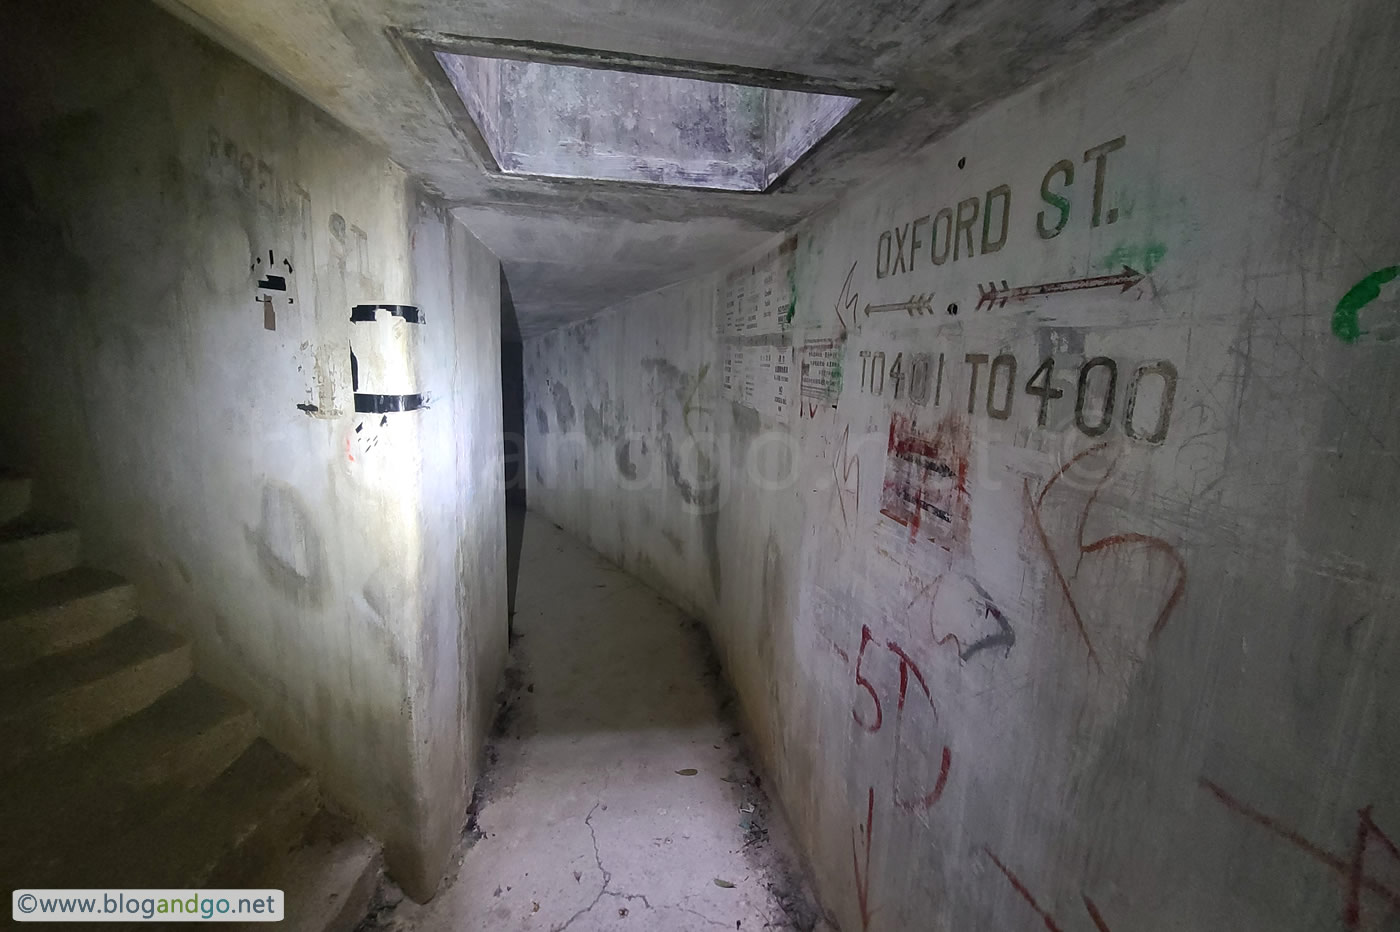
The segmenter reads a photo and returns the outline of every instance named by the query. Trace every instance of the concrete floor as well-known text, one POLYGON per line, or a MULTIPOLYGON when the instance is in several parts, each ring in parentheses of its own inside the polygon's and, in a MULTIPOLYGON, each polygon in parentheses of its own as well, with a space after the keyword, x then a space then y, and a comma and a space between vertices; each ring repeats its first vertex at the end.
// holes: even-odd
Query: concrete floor
POLYGON ((533 513, 526 520, 507 702, 478 791, 476 825, 464 838, 455 875, 432 902, 420 907, 387 888, 363 929, 551 932, 636 929, 640 932, 683 932, 721 928, 745 930, 828 930, 787 842, 785 827, 760 788, 729 712, 721 681, 699 625, 657 594, 533 513))

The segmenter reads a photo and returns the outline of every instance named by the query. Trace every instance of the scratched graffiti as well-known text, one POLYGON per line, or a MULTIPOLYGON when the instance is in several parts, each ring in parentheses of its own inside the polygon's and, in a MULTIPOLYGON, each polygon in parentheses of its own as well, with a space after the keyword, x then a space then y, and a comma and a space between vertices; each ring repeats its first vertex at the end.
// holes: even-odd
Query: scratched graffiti
POLYGON ((1400 848, 1373 820, 1374 807, 1369 805, 1359 809, 1352 848, 1346 855, 1334 853, 1307 838, 1278 819, 1252 807, 1210 780, 1201 778, 1200 786, 1228 809, 1291 845, 1334 873, 1343 884, 1342 924, 1346 930, 1363 930, 1363 908, 1368 905, 1384 905, 1393 917, 1400 913, 1400 882, 1385 883, 1367 870, 1367 857, 1374 851, 1387 855, 1400 866, 1400 848))
MULTIPOLYGON (((1137 532, 1116 532, 1086 541, 1086 528, 1098 516, 1100 496, 1117 471, 1122 449, 1100 442, 1074 456, 1034 493, 1029 479, 1024 481, 1024 494, 1035 539, 1048 561, 1052 577, 1066 604, 1076 632, 1093 667, 1103 672, 1107 641, 1117 636, 1122 645, 1110 651, 1114 661, 1140 662, 1146 646, 1163 631, 1184 594, 1187 582, 1186 563, 1174 546, 1161 537, 1137 532), (1102 585, 1077 586, 1081 579, 1102 584, 1101 574, 1091 573, 1091 560, 1120 554, 1137 557, 1144 562, 1132 571, 1143 592, 1162 592, 1158 599, 1133 599, 1135 605, 1146 607, 1147 621, 1135 629, 1131 619, 1107 619, 1096 613, 1084 589, 1104 590, 1102 585), (1066 541, 1047 524, 1047 501, 1079 503, 1072 539, 1066 541), (1091 486, 1087 494, 1065 478, 1073 473, 1078 479, 1081 471, 1089 474, 1091 486)), ((1117 564, 1121 578, 1124 562, 1117 564)))
POLYGON ((860 461, 856 451, 852 449, 850 442, 850 429, 848 425, 843 430, 831 457, 832 484, 831 489, 833 499, 844 529, 849 530, 859 511, 860 505, 860 461))
POLYGON ((839 294, 834 304, 834 310, 843 337, 848 331, 847 315, 851 316, 849 324, 854 324, 856 320, 856 310, 859 306, 861 298, 859 292, 854 290, 854 279, 858 262, 853 262, 844 280, 839 294))
POLYGON ((949 571, 924 581, 911 575, 909 587, 915 590, 905 609, 912 620, 926 621, 930 643, 939 648, 951 651, 962 664, 984 651, 1000 651, 1003 657, 1008 657, 1016 642, 1016 635, 1006 611, 1001 608, 978 580, 966 573, 949 571), (970 619, 973 627, 960 633, 954 626, 964 619, 970 619))
POLYGON ((857 831, 853 834, 852 845, 853 869, 863 932, 869 929, 874 912, 870 904, 870 888, 871 874, 870 869, 871 853, 874 831, 874 788, 868 789, 865 821, 859 825, 857 831), (862 868, 857 837, 863 843, 865 863, 862 868))
MULTIPOLYGON (((1366 929, 1368 916, 1391 920, 1400 916, 1400 882, 1379 879, 1368 867, 1368 856, 1381 855, 1388 857, 1394 866, 1400 866, 1400 846, 1375 822, 1373 805, 1357 810, 1356 825, 1350 850, 1344 853, 1330 851, 1278 819, 1251 806, 1212 781, 1202 778, 1199 785, 1228 810, 1270 833, 1332 872, 1340 883, 1342 900, 1339 916, 1342 927, 1350 932, 1366 929)), ((982 850, 1017 894, 1050 932, 1063 932, 1065 925, 1045 908, 1025 883, 992 849, 984 846, 982 850)), ((1112 932, 1102 910, 1086 893, 1080 896, 1090 921, 1098 932, 1112 932)))
MULTIPOLYGON (((991 849, 984 846, 983 852, 1007 880, 1017 894, 1039 918, 1049 932, 1063 932, 1063 926, 1043 907, 1025 884, 991 849)), ((1101 910, 1088 895, 1081 894, 1082 901, 1089 916, 1098 932, 1111 932, 1101 910)))

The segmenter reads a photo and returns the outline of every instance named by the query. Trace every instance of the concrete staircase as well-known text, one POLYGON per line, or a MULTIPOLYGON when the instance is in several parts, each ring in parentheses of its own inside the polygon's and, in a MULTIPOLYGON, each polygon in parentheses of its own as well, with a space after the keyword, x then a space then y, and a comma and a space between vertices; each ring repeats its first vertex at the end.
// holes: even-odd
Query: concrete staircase
POLYGON ((132 888, 278 887, 287 893, 285 930, 350 930, 365 914, 379 874, 379 847, 323 807, 314 779, 261 738, 253 714, 241 702, 193 676, 191 647, 186 641, 138 615, 135 588, 114 574, 80 565, 80 540, 76 529, 31 514, 29 479, 0 472, 0 833, 0 876, 9 888, 132 888))

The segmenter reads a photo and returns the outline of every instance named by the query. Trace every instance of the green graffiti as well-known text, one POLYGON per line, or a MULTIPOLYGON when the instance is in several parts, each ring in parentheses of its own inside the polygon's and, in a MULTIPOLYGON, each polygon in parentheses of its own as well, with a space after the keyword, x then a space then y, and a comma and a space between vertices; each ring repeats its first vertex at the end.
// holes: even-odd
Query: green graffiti
POLYGON ((1335 336, 1347 343, 1354 343, 1364 334, 1359 325, 1359 311, 1380 296, 1381 287, 1400 276, 1400 264, 1373 272, 1354 285, 1342 298, 1338 303, 1332 317, 1332 330, 1335 336))
POLYGON ((1158 241, 1149 241, 1141 245, 1120 244, 1099 262, 1104 268, 1119 269, 1126 265, 1146 273, 1151 273, 1165 255, 1167 250, 1166 245, 1158 241))

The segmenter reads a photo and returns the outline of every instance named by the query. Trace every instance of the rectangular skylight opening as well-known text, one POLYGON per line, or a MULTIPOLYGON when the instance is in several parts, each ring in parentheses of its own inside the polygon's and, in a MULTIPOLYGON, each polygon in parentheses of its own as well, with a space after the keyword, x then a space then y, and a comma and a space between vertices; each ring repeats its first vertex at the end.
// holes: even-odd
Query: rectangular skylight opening
POLYGON ((734 80, 647 71, 632 67, 613 69, 590 64, 434 50, 437 61, 499 172, 510 175, 639 183, 732 191, 766 192, 864 100, 860 95, 744 83, 734 80))

